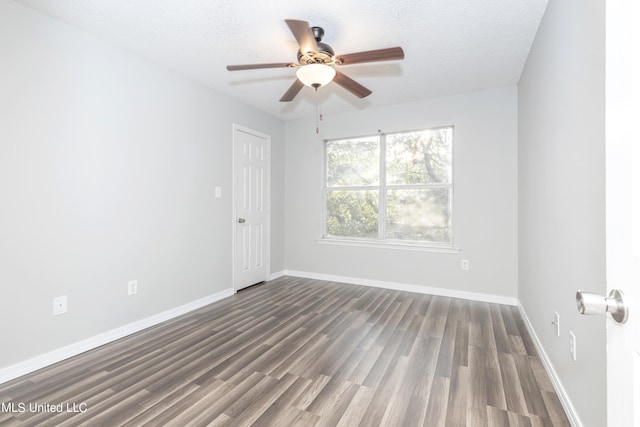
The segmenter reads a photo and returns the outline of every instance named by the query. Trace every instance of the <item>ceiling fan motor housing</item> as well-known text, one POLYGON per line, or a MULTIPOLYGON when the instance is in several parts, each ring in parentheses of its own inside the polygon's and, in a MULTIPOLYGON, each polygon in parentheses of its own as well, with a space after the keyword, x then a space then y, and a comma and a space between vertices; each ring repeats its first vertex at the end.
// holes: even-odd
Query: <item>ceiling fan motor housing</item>
POLYGON ((324 32, 323 28, 319 27, 311 27, 315 39, 316 39, 318 50, 317 52, 303 52, 299 50, 297 55, 298 63, 302 65, 314 63, 329 63, 333 62, 333 58, 335 55, 333 48, 327 44, 321 42, 324 32))

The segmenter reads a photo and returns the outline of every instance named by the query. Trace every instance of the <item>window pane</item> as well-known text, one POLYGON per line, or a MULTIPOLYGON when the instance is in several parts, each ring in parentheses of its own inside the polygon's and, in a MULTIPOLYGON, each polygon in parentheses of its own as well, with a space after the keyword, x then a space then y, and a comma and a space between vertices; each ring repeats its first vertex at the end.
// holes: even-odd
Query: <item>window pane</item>
POLYGON ((393 239, 436 242, 447 243, 451 242, 451 224, 450 201, 451 189, 406 189, 388 190, 387 195, 387 218, 386 233, 388 239, 393 239))
POLYGON ((327 196, 327 232, 328 236, 339 237, 352 237, 378 239, 378 195, 377 191, 364 190, 349 190, 347 191, 328 191, 327 196))
POLYGON ((379 143, 378 138, 374 137, 362 138, 327 142, 326 150, 327 158, 327 186, 331 187, 342 186, 356 186, 377 185, 379 182, 379 143))
POLYGON ((387 184, 418 184, 451 183, 451 175, 452 127, 387 135, 387 184))

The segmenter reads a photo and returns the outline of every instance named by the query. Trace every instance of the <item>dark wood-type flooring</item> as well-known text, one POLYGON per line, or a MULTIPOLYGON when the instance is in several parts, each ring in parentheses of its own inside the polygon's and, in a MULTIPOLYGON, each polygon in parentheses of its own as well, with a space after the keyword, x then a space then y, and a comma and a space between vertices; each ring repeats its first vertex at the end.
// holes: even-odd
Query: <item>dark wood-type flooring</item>
POLYGON ((0 426, 12 425, 181 426, 491 426, 569 426, 568 421, 516 307, 338 283, 286 277, 244 290, 229 298, 34 373, 0 385, 0 426), (51 404, 50 408, 32 411, 29 406, 51 404), (64 404, 62 413, 51 412, 59 405, 64 404))

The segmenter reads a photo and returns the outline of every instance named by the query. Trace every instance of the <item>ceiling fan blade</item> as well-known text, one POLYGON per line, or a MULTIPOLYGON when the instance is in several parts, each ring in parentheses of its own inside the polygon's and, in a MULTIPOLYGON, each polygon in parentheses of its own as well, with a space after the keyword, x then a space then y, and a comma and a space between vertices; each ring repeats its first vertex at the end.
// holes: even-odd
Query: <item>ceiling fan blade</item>
POLYGON ((292 101, 299 92, 304 86, 304 84, 298 79, 297 78, 294 82, 282 97, 279 101, 282 102, 288 102, 292 101))
POLYGON ((236 65, 229 65, 225 68, 230 71, 245 70, 259 69, 270 68, 284 68, 289 67, 295 65, 291 63, 266 63, 264 64, 258 64, 236 65))
POLYGON ((309 25, 306 21, 286 19, 285 21, 296 39, 300 47, 300 51, 303 53, 312 52, 317 53, 318 49, 317 42, 309 25))
POLYGON ((393 48, 380 49, 336 56, 340 61, 342 65, 348 65, 360 63, 383 61, 404 59, 404 50, 400 47, 391 47, 393 48))
POLYGON ((349 91, 355 95, 360 98, 364 98, 373 92, 352 79, 340 72, 336 70, 336 74, 333 80, 336 83, 349 91))

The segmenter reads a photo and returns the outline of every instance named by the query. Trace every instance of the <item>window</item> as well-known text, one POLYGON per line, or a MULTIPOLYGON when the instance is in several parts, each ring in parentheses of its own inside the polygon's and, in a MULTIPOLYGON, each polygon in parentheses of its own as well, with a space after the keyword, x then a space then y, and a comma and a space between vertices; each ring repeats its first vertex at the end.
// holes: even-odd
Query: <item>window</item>
POLYGON ((452 150, 453 126, 433 129, 327 141, 325 147, 325 186, 324 239, 348 239, 395 243, 414 243, 452 245, 452 150))

